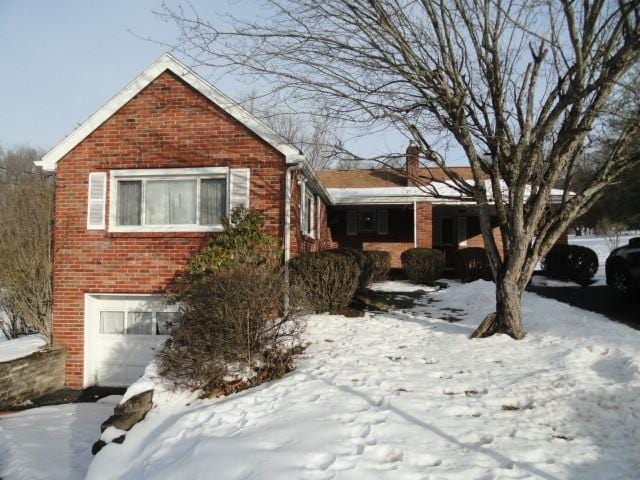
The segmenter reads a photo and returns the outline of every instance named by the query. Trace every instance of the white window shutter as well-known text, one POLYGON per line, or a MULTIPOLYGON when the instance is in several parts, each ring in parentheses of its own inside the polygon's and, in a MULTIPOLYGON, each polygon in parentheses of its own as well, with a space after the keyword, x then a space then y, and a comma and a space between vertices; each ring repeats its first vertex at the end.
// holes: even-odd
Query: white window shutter
POLYGON ((249 208, 250 180, 250 169, 246 168, 230 169, 230 210, 231 212, 236 208, 240 207, 249 208))
POLYGON ((87 229, 94 230, 101 230, 105 229, 105 216, 106 194, 106 172, 94 172, 89 174, 88 197, 87 229))
POLYGON ((346 231, 347 235, 352 236, 357 235, 357 210, 347 210, 347 220, 346 231))
POLYGON ((377 210, 377 235, 388 235, 388 210, 377 210))

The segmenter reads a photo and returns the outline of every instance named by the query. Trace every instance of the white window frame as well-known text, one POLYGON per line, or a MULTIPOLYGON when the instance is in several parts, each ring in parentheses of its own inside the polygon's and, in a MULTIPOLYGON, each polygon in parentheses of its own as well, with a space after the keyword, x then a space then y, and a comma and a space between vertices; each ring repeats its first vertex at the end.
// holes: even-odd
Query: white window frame
POLYGON ((224 179, 226 183, 226 203, 224 215, 229 217, 231 204, 231 192, 230 169, 226 167, 205 167, 201 168, 144 169, 110 170, 109 201, 109 232, 218 232, 223 230, 222 224, 214 225, 200 225, 196 224, 176 225, 144 225, 144 180, 176 180, 197 179, 196 202, 196 221, 199 221, 200 211, 200 180, 209 179, 224 179), (117 225, 117 183, 123 180, 143 180, 142 186, 141 225, 117 225))
POLYGON ((315 238, 316 212, 316 202, 315 195, 311 189, 307 188, 306 182, 302 182, 300 186, 301 192, 301 209, 300 213, 301 217, 301 232, 308 237, 315 238), (307 201, 308 199, 311 211, 307 211, 308 202, 307 201))
POLYGON ((146 337, 153 336, 157 337, 168 338, 170 334, 157 334, 157 313, 179 313, 179 310, 172 307, 156 308, 149 310, 145 310, 139 307, 135 307, 131 308, 127 307, 123 308, 109 307, 98 310, 98 313, 107 312, 120 312, 124 314, 123 321, 123 333, 104 333, 100 331, 100 317, 96 318, 97 328, 97 334, 100 336, 105 336, 112 337, 116 336, 137 337, 146 337), (127 333, 127 329, 129 326, 129 315, 133 313, 146 313, 151 314, 151 333, 147 334, 139 334, 127 333))

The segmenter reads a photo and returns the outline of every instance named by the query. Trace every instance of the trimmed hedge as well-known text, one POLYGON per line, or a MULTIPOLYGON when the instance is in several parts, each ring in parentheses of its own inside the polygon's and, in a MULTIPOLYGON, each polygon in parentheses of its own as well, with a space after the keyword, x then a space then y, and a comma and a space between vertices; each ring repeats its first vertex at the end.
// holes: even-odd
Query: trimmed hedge
POLYGON ((445 266, 445 258, 443 253, 438 250, 426 248, 413 248, 402 252, 401 259, 403 269, 407 278, 415 283, 428 284, 442 277, 445 266))
POLYGON ((370 258, 372 265, 372 276, 371 281, 374 282, 385 280, 391 268, 391 255, 388 251, 370 250, 366 250, 362 252, 370 258))
POLYGON ((336 312, 350 303, 358 287, 360 278, 360 270, 354 256, 335 251, 323 251, 319 252, 306 253, 294 258, 289 261, 289 271, 291 288, 305 293, 309 308, 316 312, 336 312))
POLYGON ((351 257, 356 263, 360 271, 358 285, 358 289, 364 289, 372 282, 373 270, 373 264, 370 256, 366 255, 364 251, 350 248, 339 248, 335 249, 327 250, 326 251, 351 257))
POLYGON ((559 244, 552 247, 543 260, 542 265, 546 276, 561 280, 571 280, 583 286, 590 283, 598 269, 598 258, 596 253, 590 248, 578 245, 559 244))
POLYGON ((464 283, 472 282, 480 279, 487 280, 493 280, 493 278, 489 262, 485 249, 478 247, 462 248, 456 252, 453 259, 454 273, 454 278, 459 279, 464 283))

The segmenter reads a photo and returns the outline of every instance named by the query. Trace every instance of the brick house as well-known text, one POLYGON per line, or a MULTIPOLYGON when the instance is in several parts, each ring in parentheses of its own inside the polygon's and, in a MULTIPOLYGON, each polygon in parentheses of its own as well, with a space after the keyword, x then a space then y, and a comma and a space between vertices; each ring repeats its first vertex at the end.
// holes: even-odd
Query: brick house
MULTIPOLYGON (((414 246, 432 246, 447 249, 483 244, 472 206, 463 200, 438 203, 416 187, 408 186, 402 175, 386 170, 312 172, 300 151, 170 55, 164 55, 37 162, 44 170, 56 172, 55 201, 53 295, 53 341, 67 350, 66 385, 73 387, 128 384, 136 379, 153 356, 153 348, 163 340, 175 311, 163 303, 162 293, 209 236, 221 230, 221 219, 238 205, 260 210, 266 218, 266 231, 282 239, 286 259, 299 253, 337 246, 390 250, 397 267, 400 253, 414 246)), ((432 176, 437 171, 421 171, 432 176)))

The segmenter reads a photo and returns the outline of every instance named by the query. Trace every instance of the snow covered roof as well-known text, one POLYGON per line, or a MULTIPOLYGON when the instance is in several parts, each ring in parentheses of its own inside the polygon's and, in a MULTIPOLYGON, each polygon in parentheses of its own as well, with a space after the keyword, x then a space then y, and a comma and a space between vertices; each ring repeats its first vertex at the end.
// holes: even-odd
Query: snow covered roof
MULTIPOLYGON (((472 199, 459 192, 451 181, 432 182, 428 187, 417 187, 413 186, 397 187, 352 188, 326 188, 335 204, 339 205, 360 204, 404 204, 427 199, 435 203, 473 203, 472 199)), ((559 203, 564 191, 560 189, 551 189, 551 203, 559 203)), ((488 196, 492 196, 492 189, 490 180, 485 180, 485 186, 488 196)), ((508 189, 505 183, 501 181, 501 187, 506 199, 508 189)), ((467 180, 468 184, 473 184, 473 180, 467 180)))
POLYGON ((125 87, 88 119, 49 151, 37 164, 45 170, 52 171, 56 169, 57 162, 128 102, 143 89, 166 71, 170 71, 222 109, 284 155, 287 163, 295 163, 304 162, 305 158, 298 148, 292 145, 250 113, 168 53, 165 53, 156 61, 125 87))

